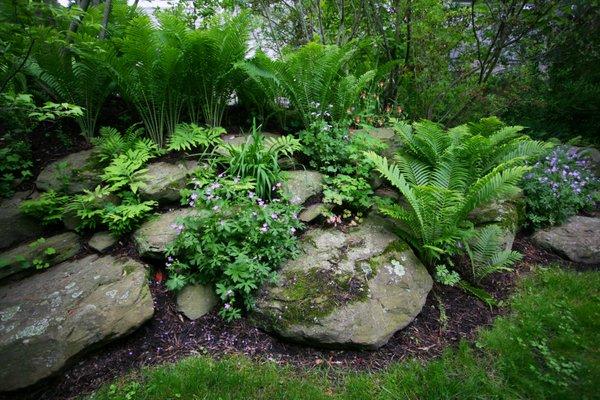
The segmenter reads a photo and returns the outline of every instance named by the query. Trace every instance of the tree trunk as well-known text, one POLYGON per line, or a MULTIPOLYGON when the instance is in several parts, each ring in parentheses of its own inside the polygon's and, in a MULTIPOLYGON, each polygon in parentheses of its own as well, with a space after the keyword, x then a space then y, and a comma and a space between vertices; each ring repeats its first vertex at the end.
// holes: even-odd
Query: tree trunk
POLYGON ((105 39, 107 32, 107 28, 112 5, 112 0, 106 0, 104 6, 103 18, 102 23, 101 29, 99 35, 99 39, 105 39))

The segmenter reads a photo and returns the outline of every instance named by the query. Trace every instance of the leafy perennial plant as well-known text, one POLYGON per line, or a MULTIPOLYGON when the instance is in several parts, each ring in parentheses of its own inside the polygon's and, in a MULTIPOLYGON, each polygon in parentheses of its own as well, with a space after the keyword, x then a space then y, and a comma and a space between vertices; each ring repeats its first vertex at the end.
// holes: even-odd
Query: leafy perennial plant
POLYGON ((591 170, 590 160, 580 153, 578 149, 565 146, 558 146, 543 159, 535 163, 529 173, 525 175, 522 185, 526 196, 527 210, 527 218, 535 228, 551 225, 563 223, 568 217, 577 214, 580 210, 592 208, 599 197, 600 182, 591 170))
POLYGON ((178 222, 173 227, 180 235, 167 251, 168 259, 167 266, 170 272, 167 286, 174 291, 188 284, 200 283, 214 286, 224 305, 219 314, 228 320, 240 317, 242 309, 251 309, 253 305, 253 294, 264 281, 274 278, 274 271, 285 261, 297 255, 298 245, 295 235, 302 225, 297 216, 300 208, 289 204, 279 189, 280 184, 276 184, 274 190, 278 197, 270 201, 260 198, 254 190, 252 179, 231 179, 222 175, 216 179, 196 181, 194 190, 184 192, 184 201, 196 207, 197 213, 178 222))

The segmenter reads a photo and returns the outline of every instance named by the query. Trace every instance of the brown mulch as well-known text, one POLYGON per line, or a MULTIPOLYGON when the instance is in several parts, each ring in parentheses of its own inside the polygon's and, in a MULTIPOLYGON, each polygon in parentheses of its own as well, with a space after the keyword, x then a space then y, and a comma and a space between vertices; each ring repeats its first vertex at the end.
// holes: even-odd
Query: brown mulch
MULTIPOLYGON (((473 340, 481 327, 490 325, 495 317, 508 312, 506 308, 491 308, 475 298, 456 288, 435 284, 420 315, 406 328, 396 333, 385 346, 375 351, 317 349, 283 342, 251 326, 245 318, 228 324, 213 312, 195 321, 189 321, 177 312, 174 295, 164 287, 164 283, 153 280, 150 285, 156 311, 152 319, 126 338, 118 340, 82 357, 59 375, 44 381, 35 387, 4 395, 1 399, 21 400, 70 399, 90 392, 122 375, 142 367, 175 361, 186 356, 204 354, 217 358, 225 355, 242 354, 258 361, 270 361, 297 367, 332 366, 354 370, 378 370, 394 362, 412 358, 424 360, 438 356, 445 348, 455 345, 462 339, 473 340)), ((524 258, 511 273, 494 274, 482 285, 498 300, 506 300, 513 291, 519 276, 528 273, 534 265, 558 263, 567 268, 584 268, 575 264, 566 262, 553 254, 536 248, 526 236, 518 236, 514 248, 524 254, 524 258)), ((123 243, 116 251, 121 254, 135 255, 130 243, 123 243)))

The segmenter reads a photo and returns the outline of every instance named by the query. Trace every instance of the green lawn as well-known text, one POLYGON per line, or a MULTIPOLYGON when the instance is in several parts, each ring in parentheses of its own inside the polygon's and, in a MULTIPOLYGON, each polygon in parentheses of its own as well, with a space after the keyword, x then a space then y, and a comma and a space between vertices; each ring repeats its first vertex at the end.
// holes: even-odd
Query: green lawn
POLYGON ((600 326, 600 272, 569 272, 555 268, 541 268, 522 281, 511 305, 514 311, 510 316, 498 319, 492 327, 482 332, 474 345, 464 343, 435 360, 423 363, 414 361, 399 363, 381 372, 373 373, 353 373, 343 370, 321 368, 301 371, 280 367, 270 363, 260 364, 241 357, 231 357, 216 361, 208 357, 190 357, 176 364, 146 370, 106 386, 93 395, 91 399, 291 399, 543 399, 587 399, 598 398, 597 384, 600 380, 600 357, 598 349, 600 326))

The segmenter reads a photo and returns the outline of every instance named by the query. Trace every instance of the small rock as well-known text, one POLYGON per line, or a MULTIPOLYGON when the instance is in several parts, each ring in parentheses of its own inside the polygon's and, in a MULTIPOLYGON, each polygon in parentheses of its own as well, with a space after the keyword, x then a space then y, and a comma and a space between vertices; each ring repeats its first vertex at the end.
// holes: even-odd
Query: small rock
POLYGON ((27 387, 58 372, 71 360, 80 353, 91 350, 108 341, 124 336, 152 317, 154 311, 153 302, 147 283, 145 266, 128 258, 117 259, 111 256, 99 257, 92 255, 81 259, 63 263, 34 276, 0 287, 0 358, 2 365, 0 372, 0 391, 8 391, 27 387))
POLYGON ((572 261, 581 263, 592 264, 600 264, 600 218, 596 218, 581 216, 573 216, 562 225, 543 230, 538 231, 533 235, 532 240, 539 246, 551 250, 572 261))
MULTIPOLYGON (((240 146, 246 143, 251 140, 251 134, 236 135, 228 134, 222 137, 224 143, 234 146, 240 146)), ((273 133, 265 132, 261 132, 261 135, 265 137, 265 139, 272 138, 278 138, 283 135, 273 133)), ((230 153, 223 147, 217 147, 216 153, 226 156, 230 153)))
POLYGON ((173 226, 176 222, 178 218, 182 218, 194 214, 195 210, 191 208, 184 208, 171 211, 157 216, 141 225, 133 234, 133 238, 140 256, 157 259, 163 258, 167 245, 174 241, 178 235, 176 230, 173 226))
POLYGON ((198 166, 197 161, 187 161, 174 164, 163 162, 157 162, 149 164, 147 168, 146 180, 146 185, 140 189, 140 194, 143 199, 148 200, 155 200, 162 204, 179 202, 180 196, 180 190, 184 188, 188 182, 188 178, 198 166))
POLYGON ((187 285, 177 296, 177 300, 178 310, 191 320, 197 319, 208 313, 217 305, 218 301, 213 289, 209 286, 201 285, 187 285))
POLYGON ((43 230, 41 224, 34 219, 25 216, 20 212, 19 207, 20 203, 26 199, 39 197, 36 191, 32 195, 30 192, 17 192, 12 198, 4 200, 0 206, 0 249, 6 248, 18 243, 38 237, 42 234, 43 230))
POLYGON ((96 171, 90 171, 89 162, 92 156, 92 150, 86 150, 75 153, 73 153, 46 166, 40 173, 36 181, 36 187, 40 190, 44 191, 53 190, 59 191, 63 190, 70 194, 79 193, 86 189, 91 190, 100 182, 100 174, 96 171))
POLYGON ((290 198, 291 203, 299 205, 304 203, 311 197, 322 193, 323 187, 323 180, 324 176, 319 172, 307 170, 299 170, 295 171, 286 171, 287 179, 283 184, 283 190, 290 198))
POLYGON ((101 253, 103 253, 111 248, 118 240, 112 236, 109 232, 99 232, 94 234, 88 243, 89 247, 101 253))
POLYGON ((304 210, 300 213, 299 218, 301 221, 307 223, 312 221, 319 217, 331 208, 322 203, 317 203, 319 204, 314 204, 309 206, 304 210))
POLYGON ((368 128, 361 130, 357 130, 352 133, 355 134, 361 132, 366 132, 373 137, 380 140, 382 142, 388 147, 383 150, 382 155, 389 159, 393 159, 395 155, 401 146, 401 142, 399 138, 391 127, 382 127, 380 128, 368 128))
POLYGON ((4 265, 0 270, 0 279, 4 278, 22 271, 25 269, 35 271, 35 267, 32 264, 36 259, 46 263, 48 267, 58 264, 74 256, 80 252, 82 247, 78 236, 71 232, 67 232, 47 238, 42 238, 32 242, 22 245, 4 253, 0 254, 0 265, 4 265), (54 249, 49 251, 46 249, 54 249))

